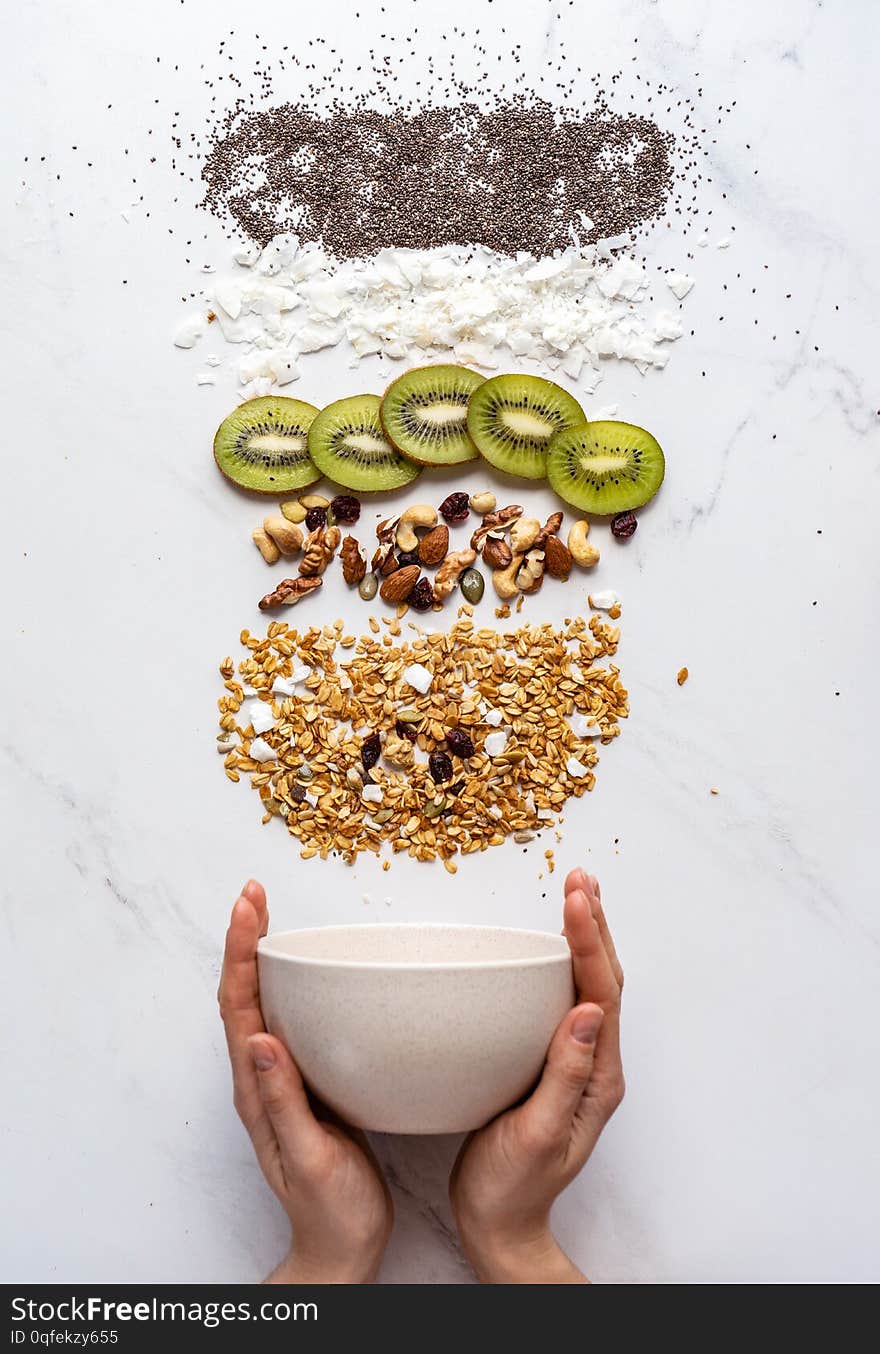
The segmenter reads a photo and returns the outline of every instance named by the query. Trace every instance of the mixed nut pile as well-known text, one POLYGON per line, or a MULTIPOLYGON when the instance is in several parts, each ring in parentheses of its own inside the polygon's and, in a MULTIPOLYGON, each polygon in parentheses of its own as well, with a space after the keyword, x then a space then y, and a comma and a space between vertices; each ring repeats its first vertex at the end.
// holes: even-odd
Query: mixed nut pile
POLYGON ((539 831, 555 827, 566 800, 593 788, 597 741, 610 742, 629 709, 617 666, 600 661, 616 653, 620 630, 598 616, 573 618, 562 631, 546 624, 503 634, 475 626, 467 603, 448 633, 426 633, 411 621, 412 639, 401 638, 400 618, 371 619, 371 634, 358 639, 345 633, 342 620, 300 633, 274 620, 263 638, 240 633, 248 655, 236 666, 230 656, 220 666, 226 693, 219 699, 220 731, 217 744, 231 781, 247 773, 262 802, 264 823, 278 816, 300 842, 302 858, 338 854, 351 864, 362 851, 379 853, 384 843, 419 860, 441 859, 452 874, 457 869, 452 857, 502 844, 508 836, 526 843, 539 831))
POLYGON ((556 511, 544 522, 527 516, 519 503, 498 508, 495 495, 488 491, 470 496, 462 492, 450 494, 436 509, 425 502, 407 507, 396 517, 383 520, 376 527, 377 544, 368 565, 368 554, 353 535, 342 536, 340 524, 349 525, 360 519, 361 505, 352 495, 339 495, 331 500, 312 492, 280 506, 280 514, 268 516, 252 537, 267 564, 302 553, 296 578, 287 578, 258 602, 261 610, 292 605, 321 587, 324 572, 338 550, 344 579, 367 601, 378 595, 388 605, 420 611, 439 610, 457 586, 466 602, 479 603, 486 587, 483 573, 475 567, 478 557, 489 571, 502 607, 497 614, 510 615, 507 603, 539 591, 546 576, 567 581, 574 565, 590 569, 600 560, 599 549, 588 540, 589 523, 584 519, 573 522, 565 543, 560 536, 564 513, 556 511), (472 513, 481 517, 467 548, 450 550, 450 527, 467 521, 472 513))

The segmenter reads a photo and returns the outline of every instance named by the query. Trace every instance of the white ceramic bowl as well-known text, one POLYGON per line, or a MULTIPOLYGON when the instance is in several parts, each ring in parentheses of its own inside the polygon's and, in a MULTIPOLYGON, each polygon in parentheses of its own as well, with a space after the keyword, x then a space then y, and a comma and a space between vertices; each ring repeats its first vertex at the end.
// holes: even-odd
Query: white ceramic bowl
POLYGON ((575 999, 568 946, 561 935, 486 926, 410 924, 368 924, 289 931, 268 936, 259 942, 258 960, 261 1004, 268 1029, 286 1043, 312 1090, 349 1123, 366 1129, 407 1134, 451 1133, 480 1127, 526 1092, 539 1074, 552 1033, 575 999))

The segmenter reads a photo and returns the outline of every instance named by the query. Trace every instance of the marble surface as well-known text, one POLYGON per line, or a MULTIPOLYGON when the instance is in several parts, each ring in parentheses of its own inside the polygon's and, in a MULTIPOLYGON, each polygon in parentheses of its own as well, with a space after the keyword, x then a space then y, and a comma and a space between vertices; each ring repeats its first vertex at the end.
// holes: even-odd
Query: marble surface
MULTIPOLYGON (((245 35, 238 4, 161 0, 118 21, 109 0, 21 5, 7 20, 8 86, 16 113, 0 126, 7 177, 0 234, 7 430, 4 520, 3 943, 6 1202, 0 1224, 6 1281, 254 1281, 280 1257, 285 1228, 234 1115, 214 995, 227 910, 245 877, 265 880, 276 926, 352 920, 452 919, 557 928, 563 871, 581 861, 599 875, 627 976, 624 1033, 628 1096, 583 1175, 556 1206, 557 1231, 578 1262, 601 1283, 864 1282, 878 1279, 878 941, 876 863, 878 475, 873 71, 877 60, 873 6, 786 0, 772 6, 683 3, 418 3, 423 36, 478 23, 488 44, 522 43, 525 70, 550 76, 563 36, 588 74, 624 70, 620 99, 646 97, 634 74, 702 96, 710 148, 700 200, 709 246, 659 226, 650 259, 691 270, 698 280, 667 370, 647 377, 610 363, 596 399, 653 428, 668 453, 668 482, 626 548, 606 539, 598 579, 624 596, 620 659, 633 710, 622 739, 603 752, 596 791, 569 812, 555 877, 540 879, 541 853, 504 848, 467 861, 455 877, 398 858, 392 869, 304 861, 282 831, 260 826, 251 791, 227 783, 213 748, 217 663, 256 614, 267 571, 248 541, 256 506, 224 485, 210 463, 210 433, 233 399, 231 379, 205 390, 169 339, 203 261, 224 265, 229 246, 167 164, 170 111, 197 128, 221 37, 235 28, 244 53, 327 34, 349 55, 415 21, 412 4, 363 5, 359 26, 340 0, 304 12, 273 5, 245 35)), ((444 1187, 457 1140, 386 1139, 377 1144, 394 1189, 398 1222, 381 1275, 385 1283, 471 1283, 452 1231, 444 1187)), ((318 402, 383 380, 380 364, 353 373, 340 352, 315 356, 295 392, 318 402)), ((573 601, 547 587, 528 614, 557 620, 573 601)))

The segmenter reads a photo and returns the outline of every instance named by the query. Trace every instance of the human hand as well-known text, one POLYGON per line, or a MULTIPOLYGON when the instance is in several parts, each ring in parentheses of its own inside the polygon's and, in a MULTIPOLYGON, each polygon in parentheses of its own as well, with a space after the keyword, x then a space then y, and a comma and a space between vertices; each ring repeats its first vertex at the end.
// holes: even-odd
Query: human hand
POLYGON ((586 1283, 586 1279, 562 1251, 549 1229, 552 1202, 583 1168, 606 1123, 623 1098, 624 1086, 619 1039, 619 1020, 623 976, 601 905, 598 881, 577 868, 565 880, 564 930, 572 955, 574 977, 579 1003, 561 1022, 551 1042, 541 1080, 528 1099, 471 1136, 462 1147, 450 1179, 450 1195, 463 1247, 479 1279, 491 1283, 586 1283))
POLYGON ((235 1107, 250 1136, 264 1176, 292 1222, 292 1241, 289 1255, 268 1278, 266 1283, 364 1283, 374 1279, 391 1230, 393 1209, 389 1190, 364 1135, 334 1120, 318 1118, 313 1111, 296 1064, 283 1044, 266 1032, 260 1007, 256 951, 258 939, 268 931, 268 912, 265 891, 257 881, 248 882, 234 906, 227 935, 218 998, 232 1067, 235 1107))

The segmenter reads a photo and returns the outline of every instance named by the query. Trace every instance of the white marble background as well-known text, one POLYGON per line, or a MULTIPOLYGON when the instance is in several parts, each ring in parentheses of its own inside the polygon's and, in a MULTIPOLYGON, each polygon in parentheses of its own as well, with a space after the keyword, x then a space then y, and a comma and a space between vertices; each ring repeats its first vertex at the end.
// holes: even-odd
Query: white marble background
MULTIPOLYGON (((120 13, 108 0, 20 5, 5 22, 7 114, 0 125, 5 184, 0 242, 7 424, 2 544, 5 717, 2 738, 4 1067, 2 1264, 6 1281, 252 1281, 280 1256, 285 1230, 233 1113, 214 994, 227 909, 248 874, 267 882, 276 925, 424 916, 557 927, 562 872, 579 861, 599 873, 628 978, 624 1031, 629 1096, 583 1176, 557 1206, 558 1232, 577 1260, 601 1283, 866 1281, 878 1279, 878 931, 876 881, 878 477, 876 338, 875 12, 870 2, 753 4, 454 0, 363 4, 359 26, 342 0, 312 9, 261 6, 256 41, 231 0, 161 0, 120 13), (227 784, 213 747, 216 664, 255 613, 267 572, 247 539, 260 509, 225 486, 210 462, 210 435, 231 402, 232 387, 195 388, 196 357, 173 350, 169 337, 203 258, 225 263, 223 235, 167 169, 169 110, 196 124, 205 100, 197 67, 218 70, 217 41, 234 28, 245 52, 326 33, 354 57, 369 38, 418 23, 426 41, 450 31, 457 15, 504 48, 519 40, 533 79, 552 68, 561 35, 589 73, 621 69, 703 94, 707 129, 726 105, 701 202, 712 241, 729 235, 731 248, 693 251, 674 231, 658 230, 655 257, 696 273, 685 336, 662 375, 611 367, 597 398, 654 430, 668 453, 668 482, 628 547, 607 542, 598 580, 624 595, 622 664, 633 707, 623 738, 603 753, 597 791, 571 810, 553 881, 539 881, 540 853, 500 849, 466 861, 456 877, 400 859, 391 871, 303 861, 281 830, 260 827, 252 792, 227 784)), ((382 1140, 399 1218, 381 1277, 388 1282, 469 1282, 451 1231, 444 1186, 454 1141, 382 1140)), ((297 392, 317 403, 381 381, 379 366, 355 374, 339 352, 310 359, 297 392)), ((528 614, 561 617, 572 596, 547 587, 528 614)))

